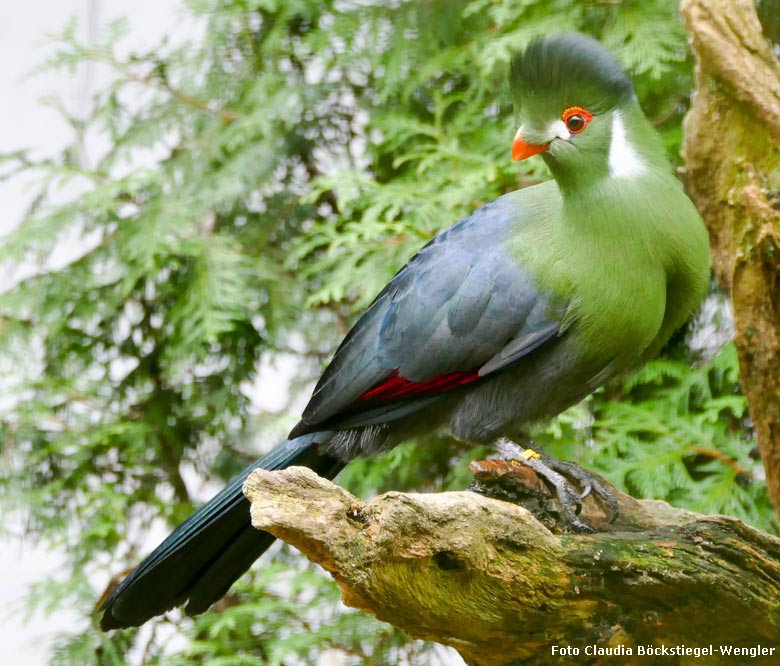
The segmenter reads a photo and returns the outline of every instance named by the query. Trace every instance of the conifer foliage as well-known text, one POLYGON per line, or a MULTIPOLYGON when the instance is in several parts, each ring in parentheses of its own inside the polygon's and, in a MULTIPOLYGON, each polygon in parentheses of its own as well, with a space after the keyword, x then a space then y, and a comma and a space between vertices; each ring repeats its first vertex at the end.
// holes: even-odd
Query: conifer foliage
MULTIPOLYGON (((204 27, 194 43, 178 46, 165 42, 151 52, 121 55, 125 24, 112 24, 99 44, 82 43, 73 24, 63 32, 58 53, 43 67, 68 69, 90 60, 111 68, 114 81, 95 97, 88 117, 64 116, 73 129, 73 144, 42 159, 22 150, 2 157, 2 175, 35 177, 37 196, 19 228, 0 242, 0 265, 37 264, 39 271, 0 294, 0 423, 3 457, 0 479, 3 511, 14 511, 29 536, 66 552, 67 570, 44 572, 30 597, 31 610, 76 609, 84 620, 56 642, 54 664, 314 664, 326 650, 343 654, 347 664, 451 664, 438 646, 408 640, 403 633, 340 605, 338 591, 326 576, 283 547, 262 560, 213 611, 189 621, 175 612, 143 629, 101 635, 90 613, 104 586, 151 548, 148 534, 173 525, 241 466, 280 439, 347 326, 410 255, 435 233, 499 194, 548 177, 541 160, 512 164, 508 154, 515 127, 505 78, 510 55, 538 34, 574 28, 592 34, 618 53, 634 80, 644 110, 662 133, 672 159, 679 162, 680 125, 691 89, 691 62, 673 0, 604 2, 573 0, 450 0, 443 2, 352 0, 188 0, 187 9, 204 27), (252 410, 248 388, 279 358, 297 368, 288 407, 273 415, 252 410), (62 266, 46 259, 64 239, 80 238, 80 255, 62 266), (104 136, 109 147, 98 158, 84 159, 83 142, 88 132, 104 136), (79 195, 62 201, 63 184, 77 188, 79 195)), ((550 450, 594 469, 637 496, 659 497, 699 511, 731 513, 765 529, 774 529, 731 345, 692 370, 680 338, 659 361, 574 408, 537 434, 550 450)), ((374 460, 355 462, 340 480, 363 497, 387 489, 464 488, 468 459, 485 454, 441 437, 402 446, 374 460)))

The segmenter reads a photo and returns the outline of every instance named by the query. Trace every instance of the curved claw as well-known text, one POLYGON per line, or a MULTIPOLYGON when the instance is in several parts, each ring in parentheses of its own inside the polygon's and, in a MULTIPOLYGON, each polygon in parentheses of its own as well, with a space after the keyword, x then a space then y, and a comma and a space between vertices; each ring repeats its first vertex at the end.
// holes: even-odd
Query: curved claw
POLYGON ((616 498, 613 493, 609 490, 599 478, 592 473, 582 468, 575 463, 556 459, 546 455, 542 458, 548 466, 561 474, 574 479, 584 488, 580 496, 580 500, 583 500, 592 493, 601 500, 612 513, 608 521, 610 523, 614 522, 619 513, 619 506, 616 498))
POLYGON ((575 491, 564 476, 547 464, 546 460, 540 456, 527 456, 523 455, 521 462, 530 467, 554 489, 556 496, 564 511, 570 525, 580 531, 588 527, 576 517, 581 513, 582 505, 580 494, 575 491))
POLYGON ((537 447, 524 449, 518 461, 530 467, 554 489, 556 496, 562 507, 570 526, 581 532, 592 532, 594 530, 577 518, 582 510, 582 501, 593 493, 611 510, 612 514, 609 520, 610 524, 617 518, 619 511, 619 506, 616 498, 597 476, 581 468, 577 464, 552 458, 537 447), (577 492, 571 485, 568 478, 574 479, 583 488, 582 492, 577 492))

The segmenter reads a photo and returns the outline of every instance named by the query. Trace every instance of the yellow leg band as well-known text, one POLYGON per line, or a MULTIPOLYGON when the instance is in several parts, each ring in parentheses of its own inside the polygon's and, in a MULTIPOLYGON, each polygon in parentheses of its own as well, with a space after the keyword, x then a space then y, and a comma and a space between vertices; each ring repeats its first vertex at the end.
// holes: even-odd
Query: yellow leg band
POLYGON ((527 460, 532 459, 539 459, 541 458, 540 454, 529 448, 524 450, 521 454, 523 458, 527 460))

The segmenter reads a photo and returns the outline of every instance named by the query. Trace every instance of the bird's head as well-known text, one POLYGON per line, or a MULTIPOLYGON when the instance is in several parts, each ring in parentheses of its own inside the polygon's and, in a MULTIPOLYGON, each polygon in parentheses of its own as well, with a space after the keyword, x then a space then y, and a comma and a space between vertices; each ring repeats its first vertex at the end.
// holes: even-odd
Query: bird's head
POLYGON ((510 86, 519 121, 512 148, 512 159, 521 160, 540 153, 560 183, 590 182, 605 175, 628 177, 638 175, 659 157, 659 141, 640 110, 630 82, 615 56, 594 39, 577 33, 562 33, 538 38, 512 60, 510 86))

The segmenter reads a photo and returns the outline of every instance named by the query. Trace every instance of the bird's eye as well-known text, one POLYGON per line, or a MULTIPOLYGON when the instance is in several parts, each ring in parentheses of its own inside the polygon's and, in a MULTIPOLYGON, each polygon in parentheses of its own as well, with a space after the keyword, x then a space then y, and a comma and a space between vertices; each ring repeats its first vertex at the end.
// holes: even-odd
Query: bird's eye
POLYGON ((576 133, 584 129, 585 123, 584 117, 578 114, 574 114, 567 119, 566 123, 568 129, 572 132, 576 133))
POLYGON ((591 113, 584 108, 575 106, 566 109, 562 115, 562 119, 569 131, 575 134, 583 131, 587 126, 593 117, 591 113))

